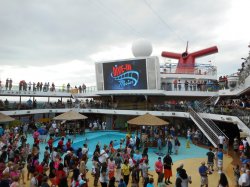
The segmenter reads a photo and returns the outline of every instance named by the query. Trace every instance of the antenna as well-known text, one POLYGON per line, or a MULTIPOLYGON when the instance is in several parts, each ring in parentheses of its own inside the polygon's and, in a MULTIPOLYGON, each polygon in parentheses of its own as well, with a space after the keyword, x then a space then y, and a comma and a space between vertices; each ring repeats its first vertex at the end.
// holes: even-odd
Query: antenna
POLYGON ((186 51, 185 51, 187 54, 188 50, 188 42, 187 40, 186 51))

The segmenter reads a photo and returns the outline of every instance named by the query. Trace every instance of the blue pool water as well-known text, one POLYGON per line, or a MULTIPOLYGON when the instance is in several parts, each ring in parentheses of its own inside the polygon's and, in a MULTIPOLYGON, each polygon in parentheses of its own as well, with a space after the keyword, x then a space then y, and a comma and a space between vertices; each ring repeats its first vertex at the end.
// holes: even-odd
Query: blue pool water
MULTIPOLYGON (((101 148, 102 149, 105 144, 108 145, 112 139, 114 142, 114 148, 117 149, 120 145, 120 139, 125 139, 126 135, 126 133, 118 131, 97 131, 93 132, 86 132, 85 135, 76 135, 76 137, 70 136, 66 136, 66 137, 64 141, 65 145, 69 137, 73 142, 72 146, 76 151, 78 148, 82 148, 84 143, 87 143, 89 148, 89 160, 86 166, 90 169, 92 165, 91 160, 92 155, 95 148, 98 142, 101 148)), ((206 154, 209 150, 190 144, 190 148, 186 148, 186 138, 184 138, 180 137, 179 140, 181 144, 178 155, 172 154, 171 156, 173 160, 173 162, 189 158, 202 158, 206 157, 206 154)), ((148 154, 149 156, 149 160, 150 170, 154 170, 154 164, 156 160, 157 160, 159 156, 158 152, 159 152, 157 148, 149 148, 148 154)), ((42 159, 44 150, 46 145, 47 147, 47 143, 40 143, 40 162, 42 159)), ((161 152, 163 156, 167 152, 167 148, 165 146, 161 151, 161 152)), ((32 136, 28 136, 28 142, 32 144, 33 140, 32 136)), ((54 142, 54 146, 58 146, 57 145, 59 138, 54 142)), ((123 147, 126 146, 124 142, 123 147)))

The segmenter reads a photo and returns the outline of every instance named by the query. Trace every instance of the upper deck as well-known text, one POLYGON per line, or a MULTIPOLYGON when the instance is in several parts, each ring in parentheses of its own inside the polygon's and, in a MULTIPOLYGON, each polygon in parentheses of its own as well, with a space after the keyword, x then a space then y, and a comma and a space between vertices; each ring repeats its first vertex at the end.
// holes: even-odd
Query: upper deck
POLYGON ((177 69, 178 63, 174 63, 168 62, 160 65, 160 70, 161 78, 172 78, 191 79, 210 80, 216 80, 217 78, 217 67, 210 64, 196 64, 193 72, 182 70, 182 72, 177 72, 177 69))

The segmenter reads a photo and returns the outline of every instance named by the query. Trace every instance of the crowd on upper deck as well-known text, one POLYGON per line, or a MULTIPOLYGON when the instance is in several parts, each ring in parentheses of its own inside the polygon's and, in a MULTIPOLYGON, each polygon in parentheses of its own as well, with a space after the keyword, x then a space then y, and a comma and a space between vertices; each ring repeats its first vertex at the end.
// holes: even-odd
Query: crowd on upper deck
MULTIPOLYGON (((50 86, 50 82, 39 82, 35 83, 35 82, 32 83, 31 81, 27 82, 25 80, 21 80, 18 85, 18 90, 21 91, 31 91, 36 92, 34 91, 46 92, 51 91, 49 92, 54 92, 56 91, 56 87, 54 81, 50 86)), ((68 93, 72 91, 72 89, 76 89, 77 91, 77 93, 82 93, 86 92, 86 86, 84 83, 81 85, 73 87, 70 84, 70 83, 65 84, 62 85, 58 91, 64 92, 68 92, 68 93)), ((0 91, 5 89, 6 90, 12 90, 13 88, 13 82, 11 78, 6 78, 5 86, 0 79, 0 91)))

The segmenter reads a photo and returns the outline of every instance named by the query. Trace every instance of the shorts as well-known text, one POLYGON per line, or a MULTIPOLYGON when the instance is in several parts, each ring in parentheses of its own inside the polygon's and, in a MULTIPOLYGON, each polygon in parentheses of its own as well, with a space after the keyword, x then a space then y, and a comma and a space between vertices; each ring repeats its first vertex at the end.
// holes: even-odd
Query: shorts
POLYGON ((223 149, 223 144, 219 144, 219 148, 223 149))
POLYGON ((208 177, 206 176, 201 176, 201 186, 206 185, 208 185, 208 177))
POLYGON ((212 162, 207 162, 208 167, 213 167, 214 165, 214 163, 212 162))
POLYGON ((223 160, 218 160, 218 168, 222 168, 223 164, 223 160))

